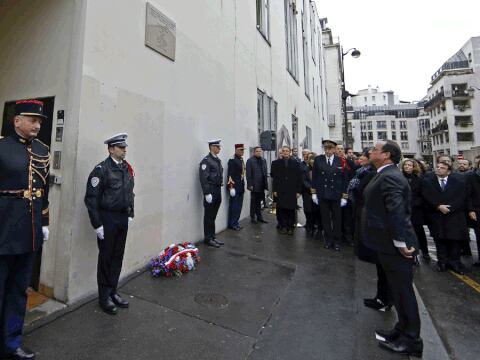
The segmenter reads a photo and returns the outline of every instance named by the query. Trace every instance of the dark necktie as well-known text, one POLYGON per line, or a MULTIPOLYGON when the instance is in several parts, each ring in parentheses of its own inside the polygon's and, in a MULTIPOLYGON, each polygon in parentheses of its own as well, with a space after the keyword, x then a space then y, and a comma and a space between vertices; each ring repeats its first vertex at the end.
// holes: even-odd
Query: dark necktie
POLYGON ((445 179, 441 179, 441 187, 442 191, 445 191, 446 185, 446 181, 445 179))

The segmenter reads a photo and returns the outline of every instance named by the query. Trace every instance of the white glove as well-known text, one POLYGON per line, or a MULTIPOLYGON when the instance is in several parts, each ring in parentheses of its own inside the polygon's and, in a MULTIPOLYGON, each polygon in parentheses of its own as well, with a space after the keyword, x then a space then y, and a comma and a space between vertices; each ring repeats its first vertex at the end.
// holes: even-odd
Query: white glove
POLYGON ((341 207, 343 207, 347 205, 347 200, 343 198, 341 200, 340 206, 341 204, 341 207))
POLYGON ((95 229, 95 231, 97 235, 97 237, 101 240, 105 239, 104 238, 104 227, 102 226, 98 227, 100 228, 95 229))
POLYGON ((206 196, 205 194, 205 199, 207 203, 211 204, 213 200, 212 194, 207 194, 206 196))
POLYGON ((235 197, 236 193, 235 189, 233 188, 231 188, 229 192, 230 192, 230 196, 233 197, 235 197))
POLYGON ((128 217, 128 224, 130 227, 131 222, 132 224, 133 218, 132 217, 128 217))
POLYGON ((317 194, 312 194, 312 200, 317 206, 319 203, 318 199, 317 194))
POLYGON ((48 241, 49 239, 49 230, 48 226, 42 226, 43 239, 44 241, 48 241))

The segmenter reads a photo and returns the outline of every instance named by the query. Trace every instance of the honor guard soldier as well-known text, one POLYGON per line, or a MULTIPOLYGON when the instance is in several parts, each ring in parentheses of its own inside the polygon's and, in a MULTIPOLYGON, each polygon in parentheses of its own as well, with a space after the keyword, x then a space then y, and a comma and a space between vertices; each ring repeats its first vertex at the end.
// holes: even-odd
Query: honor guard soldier
POLYGON ((223 169, 221 161, 218 156, 220 152, 221 147, 220 143, 221 139, 208 141, 210 153, 199 163, 199 177, 204 197, 204 240, 207 245, 218 248, 225 243, 215 238, 215 220, 222 200, 221 193, 221 188, 223 184, 223 169))
POLYGON ((228 160, 228 169, 227 173, 228 177, 228 184, 230 199, 228 217, 228 228, 238 231, 242 229, 238 222, 241 214, 245 189, 245 163, 243 159, 244 149, 243 144, 235 144, 235 153, 232 159, 228 160))
POLYGON ((36 256, 49 235, 48 185, 50 155, 48 146, 36 139, 41 127, 42 121, 47 118, 43 113, 43 102, 36 100, 24 100, 16 102, 13 122, 15 133, 0 140, 0 358, 27 359, 34 359, 35 354, 21 346, 23 325, 27 301, 27 290, 31 277, 36 256))
POLYGON ((99 251, 97 270, 97 276, 99 299, 99 305, 104 312, 113 315, 117 314, 117 307, 127 308, 130 304, 120 296, 117 291, 118 282, 121 271, 128 228, 134 217, 134 172, 129 163, 125 160, 128 134, 120 133, 104 141, 108 147, 109 157, 95 167, 89 176, 86 189, 85 202, 89 215, 91 223, 96 232, 99 251))
POLYGON ((348 194, 346 194, 347 184, 346 172, 344 170, 341 159, 335 154, 337 144, 333 141, 324 139, 323 143, 325 155, 320 155, 315 158, 312 173, 312 199, 314 203, 320 206, 322 222, 325 238, 325 248, 329 249, 333 247, 336 251, 340 251, 340 244, 342 233, 342 226, 341 207, 346 206, 348 194))

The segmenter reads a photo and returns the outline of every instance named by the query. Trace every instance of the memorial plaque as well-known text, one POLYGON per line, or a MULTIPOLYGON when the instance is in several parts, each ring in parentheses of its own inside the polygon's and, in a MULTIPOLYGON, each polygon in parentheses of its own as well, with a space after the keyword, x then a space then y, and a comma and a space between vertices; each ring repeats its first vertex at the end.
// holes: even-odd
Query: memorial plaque
POLYGON ((146 3, 146 22, 145 45, 168 58, 174 61, 175 60, 176 40, 176 24, 170 19, 149 3, 146 3))

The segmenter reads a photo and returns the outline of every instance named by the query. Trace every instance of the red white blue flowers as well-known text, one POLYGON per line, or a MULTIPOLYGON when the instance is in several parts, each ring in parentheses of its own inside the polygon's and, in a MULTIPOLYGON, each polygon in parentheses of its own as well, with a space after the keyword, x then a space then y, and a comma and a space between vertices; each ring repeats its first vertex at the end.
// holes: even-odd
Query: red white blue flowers
POLYGON ((185 242, 177 245, 173 244, 166 248, 150 261, 150 271, 154 277, 164 276, 168 277, 173 276, 180 276, 184 273, 187 273, 195 269, 200 260, 198 247, 197 249, 194 244, 185 242))

